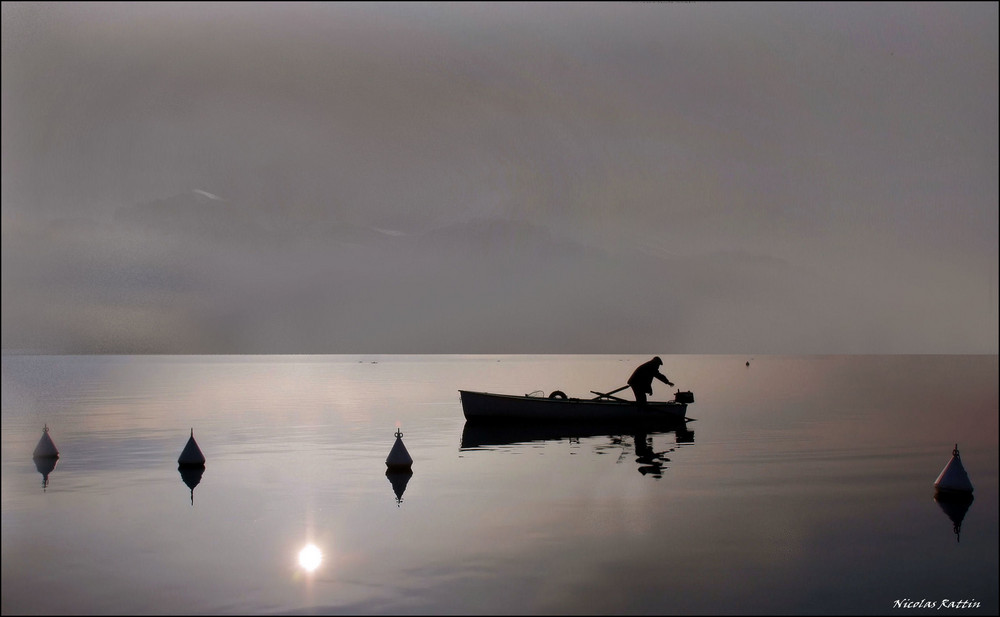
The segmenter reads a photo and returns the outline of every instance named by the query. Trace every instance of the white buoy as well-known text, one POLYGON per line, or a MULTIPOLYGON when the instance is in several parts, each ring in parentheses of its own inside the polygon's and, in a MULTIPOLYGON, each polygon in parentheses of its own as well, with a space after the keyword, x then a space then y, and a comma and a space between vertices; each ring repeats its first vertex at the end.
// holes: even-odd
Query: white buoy
POLYGON ((402 434, 398 427, 395 434, 396 440, 386 460, 387 467, 391 469, 409 469, 412 465, 412 460, 405 446, 401 440, 402 434))
POLYGON ((193 429, 192 427, 190 437, 179 458, 178 461, 180 467, 204 467, 206 460, 195 440, 193 436, 193 429))
POLYGON ((938 494, 946 496, 950 495, 961 496, 971 496, 974 489, 966 471, 961 461, 959 451, 956 443, 952 454, 952 458, 944 468, 935 481, 934 486, 938 494))
POLYGON ((46 423, 42 435, 33 452, 33 458, 59 458, 59 453, 52 440, 49 434, 49 430, 46 423))

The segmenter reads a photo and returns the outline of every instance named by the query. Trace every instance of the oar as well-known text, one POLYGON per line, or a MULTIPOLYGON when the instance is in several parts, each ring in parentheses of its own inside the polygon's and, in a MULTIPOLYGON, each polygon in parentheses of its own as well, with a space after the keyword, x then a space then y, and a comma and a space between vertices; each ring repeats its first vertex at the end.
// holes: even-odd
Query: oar
POLYGON ((591 400, 596 401, 603 400, 605 399, 610 401, 611 400, 621 402, 631 402, 609 394, 603 394, 595 391, 591 391, 592 393, 600 395, 591 400))
POLYGON ((599 395, 591 400, 599 400, 602 398, 606 398, 614 400, 623 401, 625 400, 611 395, 631 387, 629 385, 625 385, 614 390, 608 393, 603 393, 595 391, 591 391, 591 393, 599 395))

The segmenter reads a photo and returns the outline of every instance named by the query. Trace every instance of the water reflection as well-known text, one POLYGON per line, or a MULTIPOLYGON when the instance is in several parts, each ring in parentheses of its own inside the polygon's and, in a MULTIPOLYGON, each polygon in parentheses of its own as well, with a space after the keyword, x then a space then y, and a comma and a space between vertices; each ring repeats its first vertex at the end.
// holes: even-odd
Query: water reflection
POLYGON ((34 457, 34 461, 37 471, 43 475, 43 492, 45 492, 49 483, 49 475, 56 467, 58 459, 56 458, 52 458, 34 457))
POLYGON ((639 473, 659 479, 670 460, 667 456, 674 448, 659 451, 654 448, 653 436, 674 434, 676 444, 694 443, 694 433, 685 421, 661 420, 656 422, 595 422, 577 423, 553 421, 528 425, 506 422, 488 422, 466 421, 463 431, 460 450, 485 449, 522 443, 565 440, 576 441, 582 438, 606 436, 611 442, 594 446, 596 453, 620 449, 619 463, 633 455, 639 473))
POLYGON ((308 544, 298 553, 298 562, 301 567, 308 572, 313 572, 322 564, 323 556, 321 551, 315 544, 308 544))
POLYGON ((665 464, 671 460, 664 455, 673 449, 666 451, 655 451, 653 448, 653 442, 652 437, 644 433, 638 433, 633 436, 636 461, 639 465, 638 470, 642 475, 650 475, 655 478, 661 478, 665 464))
POLYGON ((200 482, 205 471, 205 467, 191 467, 179 466, 178 470, 184 483, 190 490, 191 505, 193 506, 193 495, 194 489, 200 482))
POLYGON ((956 536, 956 541, 960 542, 961 525, 973 501, 973 497, 971 494, 965 495, 951 495, 943 493, 937 493, 934 498, 936 502, 953 523, 953 530, 956 536))
POLYGON ((412 470, 406 469, 387 469, 386 476, 389 480, 396 498, 397 508, 401 504, 403 494, 409 481, 413 474, 412 470))

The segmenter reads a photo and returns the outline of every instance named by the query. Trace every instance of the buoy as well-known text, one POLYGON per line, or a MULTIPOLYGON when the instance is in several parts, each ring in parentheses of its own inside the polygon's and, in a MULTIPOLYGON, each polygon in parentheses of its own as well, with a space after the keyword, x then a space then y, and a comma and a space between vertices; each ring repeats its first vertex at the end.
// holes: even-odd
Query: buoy
POLYGON ((179 458, 178 461, 180 467, 204 467, 206 460, 195 440, 193 436, 193 429, 192 427, 190 437, 179 458))
POLYGON ((942 497, 962 497, 967 498, 972 495, 974 488, 961 461, 959 451, 956 442, 951 459, 938 476, 934 484, 937 494, 942 497))
POLYGON ((412 460, 405 446, 401 440, 402 434, 398 427, 395 435, 396 439, 386 460, 387 467, 391 469, 409 469, 412 465, 412 460))
POLYGON ((52 440, 49 434, 49 430, 46 423, 45 424, 42 437, 39 440, 33 453, 33 458, 59 458, 59 453, 52 440))

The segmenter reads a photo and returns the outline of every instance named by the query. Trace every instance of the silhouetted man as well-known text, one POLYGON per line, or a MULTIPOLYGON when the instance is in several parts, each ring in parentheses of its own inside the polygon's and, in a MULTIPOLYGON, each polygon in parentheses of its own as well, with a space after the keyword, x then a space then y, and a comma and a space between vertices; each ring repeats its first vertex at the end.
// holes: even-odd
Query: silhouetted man
POLYGON ((627 384, 632 388, 637 403, 642 404, 646 404, 646 394, 652 395, 652 380, 655 378, 670 386, 675 385, 659 372, 659 368, 662 364, 662 360, 658 356, 639 366, 628 379, 627 384))

